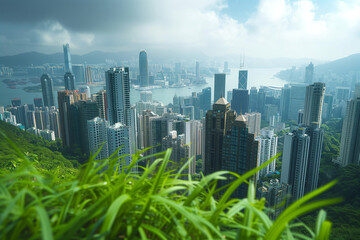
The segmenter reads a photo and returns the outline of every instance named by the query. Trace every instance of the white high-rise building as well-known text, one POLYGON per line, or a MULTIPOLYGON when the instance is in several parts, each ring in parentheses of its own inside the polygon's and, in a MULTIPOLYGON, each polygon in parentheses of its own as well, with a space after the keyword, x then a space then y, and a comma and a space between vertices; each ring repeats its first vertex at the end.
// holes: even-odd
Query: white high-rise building
POLYGON ((129 71, 128 67, 114 67, 107 71, 105 75, 106 77, 106 85, 107 103, 108 109, 107 107, 108 122, 112 125, 118 122, 130 127, 131 118, 130 107, 130 92, 129 75, 129 71))
POLYGON ((125 166, 126 166, 130 165, 131 161, 130 152, 130 127, 118 122, 107 128, 108 148, 109 154, 110 156, 118 150, 117 154, 114 156, 117 157, 126 155, 128 155, 124 157, 119 159, 119 172, 125 166))
POLYGON ((135 154, 138 149, 138 126, 137 128, 138 122, 137 124, 138 120, 137 112, 135 107, 131 107, 131 111, 130 109, 131 115, 131 134, 130 149, 131 154, 135 154))
POLYGON ((95 159, 97 160, 101 159, 105 159, 109 157, 107 133, 107 129, 108 125, 107 121, 101 118, 97 117, 95 118, 87 121, 88 129, 89 148, 90 152, 92 155, 96 153, 99 149, 102 145, 102 147, 95 159))
MULTIPOLYGON (((274 133, 274 129, 272 128, 263 128, 262 130, 261 128, 260 149, 260 165, 264 163, 273 157, 277 154, 277 148, 278 138, 274 133)), ((273 162, 272 162, 260 171, 260 175, 263 176, 267 174, 275 171, 276 161, 275 159, 273 162)))
POLYGON ((248 129, 249 133, 251 133, 255 135, 256 136, 258 136, 262 133, 260 132, 261 126, 261 113, 254 112, 252 113, 247 113, 244 115, 247 121, 248 129))

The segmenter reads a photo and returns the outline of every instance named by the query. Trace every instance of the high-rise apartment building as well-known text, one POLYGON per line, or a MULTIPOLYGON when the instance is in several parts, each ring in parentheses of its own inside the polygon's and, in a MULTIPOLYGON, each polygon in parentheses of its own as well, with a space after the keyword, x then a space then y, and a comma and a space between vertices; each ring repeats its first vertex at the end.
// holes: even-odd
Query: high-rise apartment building
POLYGON ((75 90, 75 79, 74 75, 70 72, 66 72, 64 76, 65 91, 66 90, 71 90, 69 91, 75 90))
POLYGON ((284 136, 284 146, 282 158, 281 183, 288 184, 292 186, 292 200, 294 201, 304 196, 306 179, 309 150, 310 141, 310 137, 305 133, 305 129, 300 128, 284 136))
MULTIPOLYGON (((260 154, 259 158, 260 160, 259 165, 263 164, 264 163, 273 157, 277 154, 277 148, 278 138, 275 134, 273 128, 263 128, 262 130, 261 128, 260 147, 260 154)), ((270 173, 275 171, 276 164, 276 160, 274 160, 268 165, 260 171, 260 175, 263 176, 270 173)))
POLYGON ((313 123, 316 123, 319 128, 321 124, 322 111, 324 98, 325 90, 325 83, 317 82, 315 83, 310 85, 306 87, 306 93, 304 107, 304 125, 309 126, 313 123))
POLYGON ((124 168, 123 167, 130 165, 131 161, 130 155, 130 127, 123 124, 119 122, 118 122, 107 128, 108 146, 109 155, 111 155, 117 151, 118 151, 116 155, 113 157, 120 157, 118 156, 128 155, 122 159, 120 159, 119 163, 119 171, 124 168))
POLYGON ((112 125, 119 122, 126 126, 130 126, 131 119, 130 112, 130 94, 129 71, 129 67, 114 67, 107 71, 105 75, 106 77, 106 90, 108 111, 107 111, 109 123, 112 125))
POLYGON ((319 172, 320 168, 320 163, 322 151, 323 139, 324 135, 324 131, 318 127, 317 123, 312 123, 311 125, 306 128, 306 134, 309 136, 310 140, 307 167, 305 183, 305 194, 309 193, 317 189, 318 185, 319 172))
POLYGON ((104 159, 108 158, 109 156, 108 146, 107 129, 108 125, 107 121, 101 118, 97 117, 95 118, 87 121, 88 136, 89 142, 89 150, 92 156, 93 155, 100 149, 101 146, 101 149, 97 156, 96 156, 95 160, 104 159))
POLYGON ((168 148, 172 148, 172 153, 169 159, 173 162, 170 167, 174 168, 175 169, 180 169, 185 162, 189 159, 190 150, 188 145, 186 145, 185 136, 185 134, 181 134, 177 135, 177 131, 175 129, 174 131, 170 131, 170 133, 162 139, 162 151, 164 151, 168 149, 168 148))
POLYGON ((70 72, 71 74, 72 70, 71 60, 70 49, 69 44, 65 44, 63 45, 64 61, 64 66, 65 72, 70 72))
POLYGON ((42 97, 43 95, 44 106, 51 107, 51 106, 55 106, 53 94, 53 90, 52 85, 53 85, 51 77, 47 74, 43 74, 41 77, 42 97))
POLYGON ((224 99, 225 97, 225 90, 226 74, 224 73, 216 73, 214 76, 214 103, 218 101, 217 100, 223 97, 224 99))
POLYGON ((243 89, 246 90, 247 88, 248 71, 249 70, 239 70, 238 81, 238 87, 239 89, 243 89))
POLYGON ((149 85, 149 78, 148 61, 147 54, 145 50, 141 50, 139 56, 139 64, 140 82, 140 86, 143 87, 148 87, 149 85))
POLYGON ((345 118, 343 122, 342 132, 341 136, 340 153, 338 158, 334 161, 342 166, 345 166, 349 164, 360 164, 360 96, 355 98, 348 101, 347 106, 345 118))
POLYGON ((251 133, 255 135, 256 136, 260 136, 261 132, 261 113, 255 112, 251 112, 253 113, 247 113, 243 116, 247 119, 247 125, 249 133, 251 133))
POLYGON ((332 114, 334 99, 333 95, 326 94, 324 97, 323 108, 322 117, 325 121, 330 119, 332 115, 332 114))
POLYGON ((95 102, 96 101, 99 113, 99 117, 103 119, 107 119, 107 103, 106 90, 102 90, 97 93, 92 95, 92 96, 95 102))

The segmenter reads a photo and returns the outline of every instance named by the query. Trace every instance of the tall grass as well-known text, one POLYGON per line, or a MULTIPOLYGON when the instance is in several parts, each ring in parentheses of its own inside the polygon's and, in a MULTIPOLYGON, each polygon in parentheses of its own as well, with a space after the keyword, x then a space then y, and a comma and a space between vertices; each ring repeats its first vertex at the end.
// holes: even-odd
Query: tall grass
POLYGON ((8 138, 7 140, 24 164, 9 174, 0 178, 0 239, 7 239, 152 239, 317 239, 329 239, 331 223, 326 220, 326 212, 320 211, 315 229, 310 229, 302 223, 294 221, 298 216, 330 204, 338 203, 341 199, 329 199, 325 201, 313 201, 312 199, 332 186, 333 182, 307 195, 290 206, 273 222, 266 214, 265 199, 255 199, 255 186, 247 181, 251 176, 271 162, 271 160, 242 176, 226 171, 217 172, 194 181, 189 174, 186 181, 181 174, 190 162, 189 160, 181 170, 167 170, 172 149, 144 158, 140 157, 140 152, 134 155, 131 165, 123 168, 119 174, 116 166, 124 157, 96 161, 92 158, 83 166, 76 178, 59 180, 55 175, 50 178, 39 173, 33 166, 32 162, 8 138), (247 199, 231 199, 231 195, 240 184, 249 184, 247 199), (217 188, 217 182, 230 173, 237 178, 223 189, 217 188), (155 160, 151 165, 147 165, 140 174, 133 172, 134 166, 140 161, 146 161, 150 158, 155 160), (110 166, 103 172, 105 166, 110 166))

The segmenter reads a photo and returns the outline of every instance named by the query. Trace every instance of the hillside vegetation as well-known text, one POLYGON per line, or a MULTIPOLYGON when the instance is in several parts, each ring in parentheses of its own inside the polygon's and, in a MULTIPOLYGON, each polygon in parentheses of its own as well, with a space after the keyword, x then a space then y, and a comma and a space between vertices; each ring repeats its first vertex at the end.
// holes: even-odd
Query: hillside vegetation
POLYGON ((7 156, 5 163, 15 159, 19 164, 6 169, 7 173, 0 176, 0 239, 165 239, 264 239, 268 240, 283 239, 308 239, 325 240, 330 238, 331 223, 326 220, 326 213, 322 210, 314 222, 315 227, 310 228, 295 219, 300 216, 325 206, 338 203, 338 198, 316 201, 310 201, 333 186, 333 182, 307 195, 290 206, 281 214, 277 220, 273 221, 265 214, 272 209, 265 208, 265 199, 255 200, 255 187, 250 181, 247 198, 235 199, 230 197, 240 184, 248 184, 248 180, 258 171, 275 159, 270 160, 259 167, 241 176, 227 171, 221 171, 195 180, 189 175, 180 174, 189 166, 190 160, 178 171, 167 167, 172 149, 144 158, 140 157, 140 152, 133 156, 132 164, 119 171, 119 166, 125 157, 93 161, 93 157, 77 171, 73 169, 72 162, 67 160, 59 153, 52 153, 47 142, 11 128, 15 133, 10 139, 3 134, 1 144, 6 150, 2 152, 2 157, 7 156), (236 180, 221 188, 217 188, 217 182, 229 174, 233 175, 236 180), (134 166, 139 162, 147 162, 148 158, 157 159, 142 169, 141 173, 133 172, 134 166), (59 171, 55 164, 59 165, 66 170, 59 171), (23 140, 23 144, 16 140, 16 136, 23 140), (33 149, 34 153, 23 153, 33 149))
POLYGON ((57 176, 64 178, 68 175, 74 176, 76 174, 79 164, 75 159, 69 160, 73 156, 69 155, 64 158, 65 152, 60 140, 52 142, 47 141, 42 138, 19 129, 12 125, 2 121, 0 121, 0 176, 8 173, 15 169, 23 163, 23 159, 18 156, 11 145, 6 141, 5 136, 9 138, 19 149, 22 152, 27 156, 29 160, 33 162, 36 169, 44 173, 50 171, 49 174, 56 172, 57 176))

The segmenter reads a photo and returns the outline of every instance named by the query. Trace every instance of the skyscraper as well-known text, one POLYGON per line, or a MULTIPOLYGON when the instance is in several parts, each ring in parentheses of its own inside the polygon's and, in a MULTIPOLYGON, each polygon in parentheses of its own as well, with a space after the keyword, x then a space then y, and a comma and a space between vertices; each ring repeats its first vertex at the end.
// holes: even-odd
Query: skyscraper
POLYGON ((305 129, 300 128, 284 136, 284 146, 282 158, 281 183, 288 184, 292 186, 292 200, 294 201, 304 196, 307 170, 308 158, 310 141, 310 137, 305 133, 305 129))
POLYGON ((44 106, 48 106, 48 107, 56 105, 54 103, 52 84, 53 86, 51 77, 47 74, 43 74, 41 77, 42 97, 43 95, 44 106))
POLYGON ((257 108, 258 100, 258 92, 256 87, 251 87, 250 91, 249 100, 249 112, 254 112, 258 111, 258 106, 257 108))
MULTIPOLYGON (((223 139, 222 148, 222 158, 220 164, 220 168, 216 169, 216 171, 223 170, 231 171, 236 173, 240 175, 244 174, 252 169, 256 168, 257 164, 258 156, 258 141, 255 140, 255 136, 248 131, 246 120, 244 116, 240 114, 236 118, 230 125, 231 129, 226 131, 223 139)), ((233 197, 239 198, 243 198, 247 196, 247 184, 242 184, 237 188, 233 194, 233 197)), ((234 180, 230 177, 224 181, 220 181, 220 185, 224 185, 234 180)), ((252 180, 256 183, 255 175, 252 180)))
POLYGON ((323 111, 322 118, 325 120, 329 120, 331 118, 333 106, 334 99, 333 95, 326 95, 324 96, 323 111))
POLYGON ((99 112, 98 110, 97 103, 94 101, 89 100, 85 101, 79 101, 75 103, 77 117, 76 118, 78 122, 78 129, 73 130, 73 132, 77 132, 79 136, 79 146, 83 154, 89 154, 89 143, 88 145, 89 139, 88 134, 87 121, 99 116, 99 112))
POLYGON ((224 73, 216 73, 214 77, 214 103, 218 101, 217 100, 223 97, 224 99, 225 97, 225 88, 226 74, 224 73))
POLYGON ((66 72, 64 76, 65 90, 71 90, 69 91, 75 90, 75 79, 74 75, 70 72, 66 72))
MULTIPOLYGON (((119 122, 118 122, 113 125, 112 125, 107 128, 108 146, 109 155, 111 155, 117 151, 118 150, 117 154, 114 157, 124 156, 122 155, 130 154, 130 128, 119 122)), ((130 165, 130 161, 131 161, 130 155, 127 155, 124 160, 121 160, 119 170, 120 170, 124 167, 130 165)))
POLYGON ((71 74, 72 70, 71 60, 70 49, 69 44, 68 43, 63 45, 64 60, 65 72, 70 72, 71 74))
POLYGON ((247 89, 247 85, 248 71, 246 70, 239 70, 238 81, 238 88, 241 89, 245 89, 245 90, 247 89))
POLYGON ((230 109, 230 103, 227 102, 225 98, 220 98, 215 103, 212 110, 207 111, 205 121, 205 150, 204 148, 205 156, 205 174, 207 175, 222 169, 222 164, 223 145, 224 137, 226 132, 231 129, 231 126, 234 121, 236 117, 235 111, 230 109))
POLYGON ((320 168, 320 162, 321 158, 323 141, 324 133, 323 129, 320 129, 318 125, 316 123, 312 123, 311 126, 306 127, 306 134, 310 137, 310 141, 308 158, 306 175, 305 184, 305 194, 309 193, 317 189, 318 185, 319 172, 320 168))
POLYGON ((345 166, 349 164, 360 164, 360 95, 359 97, 352 99, 348 101, 347 106, 345 118, 343 124, 341 137, 340 152, 338 159, 334 161, 342 166, 345 166))
POLYGON ((145 50, 141 50, 139 56, 139 63, 140 81, 140 86, 143 87, 148 87, 149 85, 149 76, 148 63, 147 54, 145 50))
POLYGON ((261 128, 261 113, 255 112, 251 112, 253 113, 247 113, 244 115, 247 120, 247 125, 249 133, 251 133, 255 135, 256 136, 260 136, 261 132, 260 130, 261 128))
MULTIPOLYGON (((261 130, 260 147, 260 157, 259 155, 260 160, 259 165, 263 164, 264 163, 273 157, 277 154, 277 148, 278 138, 274 133, 274 129, 272 128, 264 128, 261 130)), ((277 160, 275 160, 261 170, 260 171, 260 175, 263 176, 267 174, 275 171, 276 161, 277 160)))
POLYGON ((322 111, 323 104, 325 91, 325 83, 317 82, 315 83, 310 85, 306 87, 306 93, 304 107, 304 123, 306 126, 310 126, 313 122, 317 123, 317 127, 320 127, 321 123, 322 111))
POLYGON ((87 121, 88 136, 89 142, 89 148, 90 152, 92 155, 96 153, 99 149, 101 147, 102 147, 100 151, 94 160, 105 159, 109 157, 107 133, 107 129, 108 125, 107 121, 101 118, 97 117, 95 118, 87 121))
POLYGON ((95 94, 93 94, 93 99, 96 101, 99 112, 99 117, 103 119, 107 119, 107 105, 106 90, 102 90, 95 94))
POLYGON ((233 89, 232 99, 231 104, 231 108, 237 112, 239 114, 244 114, 248 112, 249 102, 249 97, 248 90, 244 89, 233 89))
MULTIPOLYGON (((189 156, 190 150, 188 145, 186 145, 185 138, 185 134, 180 134, 178 135, 176 130, 172 131, 170 131, 170 133, 162 139, 162 151, 164 151, 168 149, 169 148, 173 148, 172 153, 169 159, 173 162, 170 167, 176 169, 180 169, 185 162, 189 159, 189 156)), ((182 173, 185 174, 185 172, 182 173)))
POLYGON ((200 109, 201 109, 205 112, 211 109, 211 87, 207 87, 207 88, 202 89, 202 92, 198 94, 199 100, 199 105, 200 109))
POLYGON ((290 91, 289 100, 287 104, 289 105, 288 108, 288 120, 295 120, 296 122, 298 115, 298 110, 300 109, 304 109, 304 105, 306 92, 306 85, 304 84, 291 84, 290 87, 290 91))
POLYGON ((313 81, 314 65, 313 66, 312 62, 306 67, 305 72, 305 83, 311 84, 313 81))
POLYGON ((72 114, 74 110, 72 106, 75 102, 82 100, 86 100, 86 93, 80 94, 77 89, 73 91, 59 91, 58 94, 59 116, 60 128, 60 134, 63 144, 67 146, 73 146, 79 143, 79 135, 77 131, 79 127, 78 124, 77 114, 72 114))
POLYGON ((107 111, 109 123, 112 125, 119 122, 127 126, 130 126, 130 92, 129 75, 129 71, 128 67, 114 67, 107 71, 105 75, 106 79, 106 90, 108 111, 107 111))

